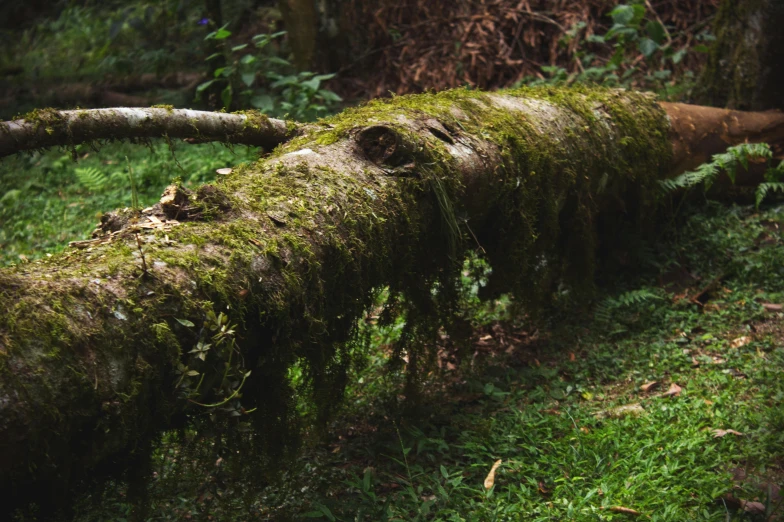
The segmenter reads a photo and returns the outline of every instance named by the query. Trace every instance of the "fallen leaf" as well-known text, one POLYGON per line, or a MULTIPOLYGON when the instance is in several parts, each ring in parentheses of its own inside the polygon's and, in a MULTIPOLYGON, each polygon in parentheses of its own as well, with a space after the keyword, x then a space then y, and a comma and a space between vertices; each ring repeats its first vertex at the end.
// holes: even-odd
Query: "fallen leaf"
POLYGON ((484 481, 484 485, 485 489, 491 489, 495 482, 495 473, 498 468, 502 463, 502 459, 498 459, 493 465, 490 471, 484 481))
POLYGON ((660 395, 663 397, 675 397, 679 396, 682 390, 680 386, 675 383, 671 383, 669 389, 665 392, 660 395))
POLYGON ((730 434, 738 436, 743 436, 744 434, 735 430, 729 429, 730 430, 716 429, 712 429, 711 432, 713 433, 713 437, 716 438, 720 438, 725 436, 726 435, 730 434))
POLYGON ((751 340, 751 338, 747 336, 742 336, 731 341, 730 346, 732 348, 740 348, 748 344, 751 340))
POLYGON ((221 168, 216 170, 216 173, 222 175, 227 175, 232 173, 233 169, 231 168, 221 168))
POLYGON ((648 392, 651 391, 659 385, 658 381, 653 381, 645 383, 644 384, 640 386, 640 390, 644 392, 648 392))
POLYGON ((763 308, 764 308, 769 311, 782 311, 783 308, 784 310, 784 305, 780 304, 768 303, 762 303, 763 308))
POLYGON ((741 506, 745 512, 754 514, 765 515, 767 511, 764 503, 758 502, 753 502, 742 500, 740 501, 741 506))
POLYGON ((574 352, 570 352, 569 357, 570 362, 574 362, 576 360, 576 356, 575 356, 574 352))
POLYGON ((613 506, 608 509, 613 512, 627 514, 635 516, 638 516, 642 514, 640 512, 630 508, 619 506, 613 506))

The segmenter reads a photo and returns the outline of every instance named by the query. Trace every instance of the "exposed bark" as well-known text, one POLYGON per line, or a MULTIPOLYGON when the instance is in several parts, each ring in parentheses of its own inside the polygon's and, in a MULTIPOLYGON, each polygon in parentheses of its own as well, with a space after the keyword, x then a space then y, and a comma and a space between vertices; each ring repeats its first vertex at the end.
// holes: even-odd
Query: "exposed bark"
MULTIPOLYGON (((229 404, 240 414, 238 388, 222 388, 226 359, 213 348, 203 362, 189 352, 209 338, 212 311, 226 311, 237 326, 238 355, 252 375, 242 378, 241 407, 257 410, 246 417, 255 427, 254 443, 276 445, 269 437, 286 438, 293 414, 286 372, 294 363, 303 362, 319 409, 326 412, 340 395, 345 376, 345 347, 357 319, 372 302, 372 290, 386 286, 418 311, 414 318, 449 308, 466 254, 479 246, 505 289, 524 302, 548 294, 555 280, 575 285, 591 281, 599 217, 610 214, 614 220, 648 215, 647 195, 655 181, 684 167, 691 152, 743 141, 748 133, 757 139, 780 138, 784 116, 772 113, 745 118, 741 114, 657 104, 647 95, 609 90, 525 89, 493 93, 461 90, 375 102, 314 125, 258 163, 239 168, 216 183, 192 192, 172 186, 154 208, 108 214, 90 247, 0 272, 0 487, 16 499, 49 498, 142 444, 197 403, 229 404), (181 363, 201 374, 191 378, 175 372, 181 363), (746 133, 733 131, 734 117, 746 133)), ((418 366, 428 360, 417 351, 418 366)))
POLYGON ((231 114, 167 108, 111 108, 101 109, 65 111, 47 110, 35 111, 23 119, 0 123, 0 157, 23 151, 58 146, 70 146, 89 141, 102 140, 143 139, 164 137, 175 138, 190 138, 200 142, 207 141, 216 141, 257 146, 269 149, 292 138, 296 132, 296 125, 279 120, 271 119, 258 113, 231 114))
POLYGON ((779 0, 722 0, 713 31, 717 38, 697 89, 696 101, 703 104, 745 110, 784 109, 784 69, 781 65, 784 61, 784 33, 781 29, 784 24, 784 4, 779 0))

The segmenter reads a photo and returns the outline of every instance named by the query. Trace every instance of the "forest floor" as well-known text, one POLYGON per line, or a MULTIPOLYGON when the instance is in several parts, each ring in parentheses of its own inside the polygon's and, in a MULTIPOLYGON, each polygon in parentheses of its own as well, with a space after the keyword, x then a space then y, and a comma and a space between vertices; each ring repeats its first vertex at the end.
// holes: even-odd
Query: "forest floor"
MULTIPOLYGON (((299 467, 284 473, 284 486, 258 501, 259 519, 407 520, 625 520, 631 517, 663 521, 784 520, 780 488, 784 483, 784 268, 784 206, 772 206, 758 212, 753 207, 706 203, 683 213, 663 239, 651 245, 639 262, 613 274, 592 306, 566 305, 550 312, 541 327, 532 331, 524 318, 509 316, 503 302, 490 309, 476 307, 473 343, 462 365, 445 349, 442 374, 429 383, 417 420, 396 421, 384 383, 383 357, 359 376, 349 395, 349 410, 335 425, 329 442, 303 458, 299 467)), ((390 330, 377 332, 378 352, 394 335, 390 330)))
MULTIPOLYGON (((431 376, 415 413, 401 416, 400 377, 388 371, 388 349, 403 325, 376 327, 372 313, 366 319, 372 340, 369 358, 354 371, 343 410, 330 426, 328 436, 311 445, 296 463, 280 472, 280 483, 255 494, 241 478, 217 480, 219 469, 172 475, 172 444, 164 444, 157 456, 152 486, 153 520, 567 520, 622 520, 636 516, 653 520, 775 520, 784 510, 779 488, 784 482, 784 267, 784 206, 772 204, 762 208, 705 202, 682 211, 658 241, 640 249, 615 255, 627 265, 602 275, 597 296, 591 303, 576 304, 566 297, 535 323, 513 313, 506 299, 487 305, 467 303, 475 329, 469 345, 458 348, 444 338, 439 373, 431 376)), ((182 171, 163 142, 148 148, 120 144, 106 145, 99 153, 80 148, 78 164, 62 151, 10 158, 0 163, 0 176, 6 191, 0 198, 0 239, 3 264, 23 262, 61 250, 68 241, 85 238, 100 210, 129 204, 132 192, 127 166, 130 161, 141 205, 151 204, 171 178, 189 173, 185 183, 208 182, 218 169, 251 159, 254 153, 209 145, 182 147, 175 152, 182 171)), ((120 489, 110 490, 99 504, 86 503, 77 520, 120 520, 128 510, 120 489)))

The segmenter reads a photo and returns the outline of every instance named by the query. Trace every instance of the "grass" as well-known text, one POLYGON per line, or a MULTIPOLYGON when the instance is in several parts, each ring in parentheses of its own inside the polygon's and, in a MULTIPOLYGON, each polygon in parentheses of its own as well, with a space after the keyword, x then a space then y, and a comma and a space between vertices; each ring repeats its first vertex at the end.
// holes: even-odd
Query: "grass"
POLYGON ((70 153, 56 150, 28 155, 17 155, 0 160, 0 266, 31 260, 60 251, 70 241, 88 238, 104 211, 131 206, 133 193, 127 167, 131 165, 140 205, 145 207, 157 202, 165 186, 179 176, 187 186, 203 183, 214 179, 216 169, 255 159, 257 153, 252 149, 237 146, 233 150, 218 144, 178 145, 173 155, 165 141, 155 141, 147 148, 139 145, 115 143, 105 145, 97 152, 85 146, 76 147, 78 162, 73 161, 70 153))

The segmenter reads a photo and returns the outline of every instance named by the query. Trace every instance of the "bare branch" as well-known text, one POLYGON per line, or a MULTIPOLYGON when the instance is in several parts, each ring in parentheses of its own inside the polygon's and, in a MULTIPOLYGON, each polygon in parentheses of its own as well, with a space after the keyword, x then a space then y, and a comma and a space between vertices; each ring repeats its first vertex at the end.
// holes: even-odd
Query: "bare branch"
POLYGON ((297 126, 289 122, 269 118, 257 112, 237 113, 222 113, 160 107, 147 108, 116 108, 60 111, 51 109, 35 111, 25 118, 0 124, 0 158, 18 152, 60 146, 70 146, 95 140, 141 139, 162 137, 179 138, 191 138, 200 142, 217 141, 263 147, 269 149, 287 141, 297 134, 297 126))

